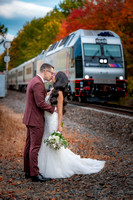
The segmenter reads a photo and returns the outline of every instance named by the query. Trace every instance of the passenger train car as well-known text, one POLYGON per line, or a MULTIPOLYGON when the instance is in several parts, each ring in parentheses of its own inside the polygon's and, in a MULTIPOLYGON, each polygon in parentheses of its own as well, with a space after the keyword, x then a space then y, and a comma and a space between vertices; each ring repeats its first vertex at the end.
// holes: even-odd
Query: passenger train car
MULTIPOLYGON (((49 46, 48 50, 41 53, 41 54, 34 58, 9 71, 8 74, 8 87, 16 89, 25 90, 28 83, 39 71, 41 64, 45 62, 50 64, 54 66, 56 72, 60 71, 64 71, 67 75, 69 79, 69 94, 71 99, 75 98, 79 101, 95 98, 115 98, 124 97, 127 93, 127 82, 125 79, 125 70, 123 50, 121 40, 119 36, 115 33, 109 30, 87 30, 79 29, 61 40, 49 46)), ((51 89, 49 88, 52 87, 52 83, 47 83, 47 89, 51 89)))

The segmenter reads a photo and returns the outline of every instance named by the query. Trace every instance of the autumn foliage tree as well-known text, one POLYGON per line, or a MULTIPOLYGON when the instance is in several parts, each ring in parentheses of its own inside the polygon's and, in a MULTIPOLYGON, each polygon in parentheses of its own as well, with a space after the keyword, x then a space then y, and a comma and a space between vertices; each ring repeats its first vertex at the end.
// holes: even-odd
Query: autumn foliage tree
POLYGON ((43 18, 34 19, 30 22, 27 22, 26 25, 23 26, 23 29, 18 32, 18 36, 12 41, 12 46, 11 44, 10 52, 11 60, 9 64, 9 69, 13 68, 34 57, 35 57, 42 52, 43 49, 47 49, 49 45, 53 43, 56 37, 59 30, 61 23, 62 18, 63 20, 63 14, 60 12, 55 8, 52 12, 50 12, 43 18))
POLYGON ((87 3, 87 0, 64 0, 63 2, 59 3, 59 10, 61 10, 61 11, 64 15, 66 17, 70 14, 73 9, 81 8, 84 7, 84 3, 87 3))

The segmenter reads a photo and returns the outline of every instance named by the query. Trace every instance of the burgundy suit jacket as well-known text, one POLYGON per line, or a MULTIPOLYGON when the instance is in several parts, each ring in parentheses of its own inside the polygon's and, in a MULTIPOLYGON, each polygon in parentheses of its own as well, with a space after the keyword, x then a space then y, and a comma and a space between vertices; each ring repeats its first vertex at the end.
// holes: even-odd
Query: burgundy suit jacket
POLYGON ((24 116, 23 121, 24 124, 28 126, 43 127, 44 125, 44 111, 47 111, 53 113, 55 108, 56 107, 54 107, 50 105, 45 102, 45 98, 47 93, 44 84, 41 79, 37 74, 29 83, 27 88, 26 97, 26 104, 24 116))

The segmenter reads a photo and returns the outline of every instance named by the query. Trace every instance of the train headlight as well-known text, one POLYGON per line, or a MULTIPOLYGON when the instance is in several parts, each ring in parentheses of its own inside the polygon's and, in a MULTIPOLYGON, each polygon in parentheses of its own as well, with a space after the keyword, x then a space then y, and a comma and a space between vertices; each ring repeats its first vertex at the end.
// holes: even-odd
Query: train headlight
POLYGON ((104 60, 105 65, 108 61, 107 59, 104 59, 104 60))
POLYGON ((100 59, 99 61, 101 64, 104 63, 104 59, 100 59))
POLYGON ((107 64, 108 62, 108 60, 106 59, 101 59, 103 58, 99 59, 100 64, 104 64, 102 63, 107 64))
POLYGON ((89 75, 85 75, 85 79, 89 79, 89 75))
POLYGON ((122 80, 123 80, 123 76, 120 76, 119 79, 122 80))

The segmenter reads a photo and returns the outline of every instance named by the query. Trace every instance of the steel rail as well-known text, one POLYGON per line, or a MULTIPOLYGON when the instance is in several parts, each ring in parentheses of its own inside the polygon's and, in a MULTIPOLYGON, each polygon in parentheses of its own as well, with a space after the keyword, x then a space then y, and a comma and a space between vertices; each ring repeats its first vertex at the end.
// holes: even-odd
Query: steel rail
POLYGON ((95 102, 91 103, 93 102, 89 103, 90 102, 85 103, 81 103, 74 101, 68 101, 68 103, 73 105, 85 107, 97 109, 106 111, 110 112, 119 113, 117 114, 122 114, 130 116, 133 116, 133 107, 129 107, 128 105, 128 107, 124 106, 116 105, 108 103, 93 103, 95 102))

